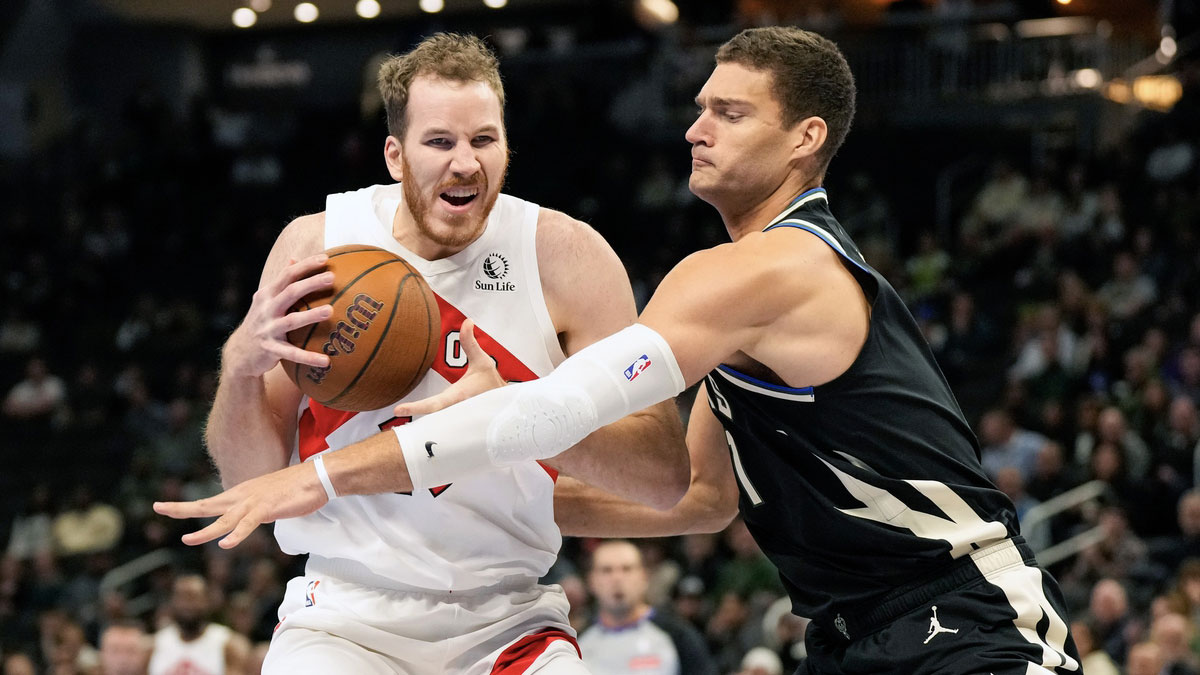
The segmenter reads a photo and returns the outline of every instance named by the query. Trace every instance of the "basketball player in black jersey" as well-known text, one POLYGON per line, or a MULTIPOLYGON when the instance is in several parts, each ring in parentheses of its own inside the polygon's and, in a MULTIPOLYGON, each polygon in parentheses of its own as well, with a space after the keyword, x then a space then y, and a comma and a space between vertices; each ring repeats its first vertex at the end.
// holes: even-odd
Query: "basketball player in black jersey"
MULTIPOLYGON (((820 186, 827 166, 849 130, 855 107, 853 76, 836 45, 818 35, 791 27, 744 30, 718 50, 715 70, 696 98, 699 116, 686 135, 692 146, 691 190, 719 211, 733 242, 690 255, 666 275, 637 324, 569 358, 547 378, 486 393, 403 427, 417 437, 384 434, 329 455, 326 464, 338 495, 410 489, 458 448, 483 448, 456 469, 478 462, 511 461, 527 445, 529 458, 552 455, 628 406, 668 397, 685 383, 703 382, 687 431, 693 481, 684 499, 665 512, 633 504, 564 478, 559 483, 555 514, 565 535, 654 536, 721 529, 739 509, 757 542, 779 569, 797 614, 811 618, 803 674, 840 675, 866 673, 1015 675, 1080 672, 1057 583, 1039 568, 1019 533, 1013 505, 984 477, 977 443, 914 320, 892 286, 868 263, 830 211, 830 198, 820 186), (627 390, 599 376, 630 353, 642 355, 624 370, 627 390), (632 395, 634 381, 652 384, 674 372, 678 381, 642 399, 632 395), (413 449, 421 439, 436 441, 444 456, 427 460, 413 449)), ((294 466, 201 502, 155 506, 161 512, 182 517, 225 515, 190 539, 193 544, 233 532, 224 545, 235 544, 254 526, 280 515, 316 510, 326 499, 316 475, 294 466)), ((409 405, 405 414, 422 414, 452 401, 449 394, 427 405, 409 405)), ((491 361, 476 353, 472 368, 489 369, 491 361)))

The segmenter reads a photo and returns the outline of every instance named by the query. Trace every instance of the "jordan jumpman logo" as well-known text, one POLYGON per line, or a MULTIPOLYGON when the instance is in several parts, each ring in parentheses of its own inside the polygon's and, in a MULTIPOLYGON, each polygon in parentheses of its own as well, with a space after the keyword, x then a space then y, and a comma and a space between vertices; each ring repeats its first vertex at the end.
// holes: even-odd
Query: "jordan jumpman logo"
POLYGON ((923 644, 927 644, 932 640, 934 636, 940 633, 950 633, 955 634, 960 631, 957 629, 946 628, 941 625, 937 617, 937 607, 932 605, 932 610, 933 614, 930 622, 929 633, 923 644))

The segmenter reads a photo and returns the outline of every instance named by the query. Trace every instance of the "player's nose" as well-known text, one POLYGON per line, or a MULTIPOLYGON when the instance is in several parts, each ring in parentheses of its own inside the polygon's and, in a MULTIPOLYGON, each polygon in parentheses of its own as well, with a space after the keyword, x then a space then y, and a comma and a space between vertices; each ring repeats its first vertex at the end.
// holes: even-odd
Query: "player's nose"
POLYGON ((468 143, 459 143, 454 147, 450 169, 455 175, 468 176, 478 172, 481 168, 481 164, 474 148, 468 143))

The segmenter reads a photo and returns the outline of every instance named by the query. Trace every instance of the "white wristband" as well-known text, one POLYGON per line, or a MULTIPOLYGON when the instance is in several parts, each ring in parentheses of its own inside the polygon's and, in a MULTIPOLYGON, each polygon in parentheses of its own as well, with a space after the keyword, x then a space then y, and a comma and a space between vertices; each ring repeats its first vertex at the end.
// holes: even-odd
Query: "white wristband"
POLYGON ((324 464, 323 455, 316 455, 313 459, 313 464, 319 479, 326 493, 328 500, 331 501, 338 497, 338 496, 333 486, 329 475, 324 464))

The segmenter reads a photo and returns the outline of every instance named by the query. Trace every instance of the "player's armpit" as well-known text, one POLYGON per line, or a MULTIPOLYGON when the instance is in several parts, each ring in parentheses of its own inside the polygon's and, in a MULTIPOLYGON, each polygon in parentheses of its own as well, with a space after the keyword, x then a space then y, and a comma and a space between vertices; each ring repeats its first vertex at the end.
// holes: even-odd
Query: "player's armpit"
POLYGON ((555 490, 555 518, 564 535, 608 537, 648 537, 721 531, 736 517, 738 505, 737 489, 723 430, 709 408, 703 385, 698 394, 688 426, 687 441, 691 470, 691 481, 687 492, 681 500, 670 509, 662 511, 630 501, 568 477, 560 477, 555 490))

